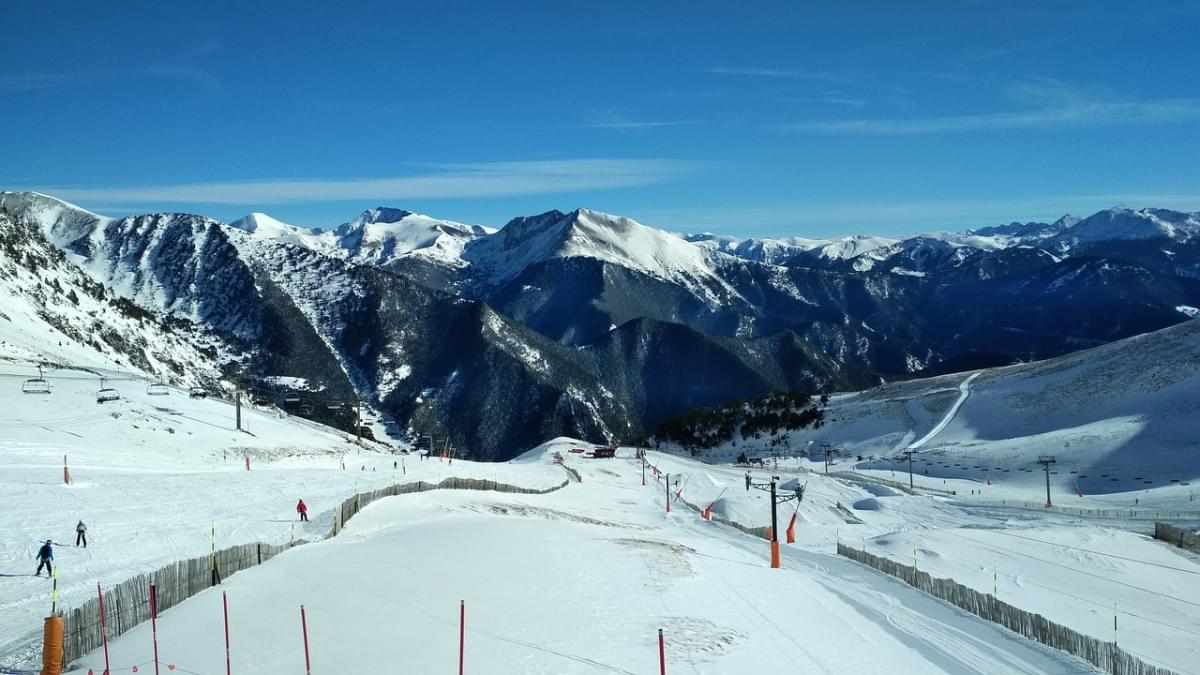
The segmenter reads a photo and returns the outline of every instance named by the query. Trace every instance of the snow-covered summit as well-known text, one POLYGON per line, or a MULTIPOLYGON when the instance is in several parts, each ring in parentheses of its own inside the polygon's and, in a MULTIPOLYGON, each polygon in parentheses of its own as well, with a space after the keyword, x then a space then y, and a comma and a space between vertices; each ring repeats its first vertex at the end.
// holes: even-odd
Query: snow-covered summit
POLYGON ((798 253, 806 252, 831 244, 833 240, 798 237, 774 238, 752 238, 742 239, 705 232, 704 233, 684 235, 685 240, 703 248, 735 256, 747 260, 769 264, 783 264, 798 253))
POLYGON ((464 250, 464 258, 493 281, 510 280, 532 265, 555 258, 590 258, 627 267, 657 278, 690 284, 715 277, 710 261, 712 253, 678 236, 643 225, 632 219, 581 209, 567 213, 552 211, 534 216, 515 218, 495 234, 475 241, 464 250))
POLYGON ((1188 213, 1162 209, 1135 209, 1119 207, 1102 211, 1078 221, 1055 238, 1054 243, 1068 246, 1105 241, 1164 239, 1186 241, 1200 235, 1200 212, 1188 213))
POLYGON ((272 239, 314 250, 327 251, 333 248, 333 238, 325 232, 317 228, 303 228, 285 223, 261 212, 254 212, 242 218, 229 223, 230 227, 246 232, 260 239, 272 239))
POLYGON ((438 219, 404 210, 385 207, 378 207, 364 211, 354 219, 339 226, 334 232, 339 247, 350 259, 360 262, 381 265, 400 257, 414 255, 455 266, 462 266, 461 254, 467 243, 493 231, 485 227, 438 219))
POLYGON ((40 228, 45 237, 56 246, 65 247, 78 240, 88 236, 97 228, 112 220, 65 201, 36 192, 6 192, 0 192, 0 212, 8 213, 40 228))

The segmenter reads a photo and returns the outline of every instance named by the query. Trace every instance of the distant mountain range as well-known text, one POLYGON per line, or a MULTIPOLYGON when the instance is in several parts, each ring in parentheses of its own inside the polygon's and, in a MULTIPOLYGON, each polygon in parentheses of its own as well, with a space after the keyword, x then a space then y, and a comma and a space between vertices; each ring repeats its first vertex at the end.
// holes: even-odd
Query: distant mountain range
MULTIPOLYGON (((257 212, 228 225, 192 214, 155 214, 113 220, 36 193, 0 193, 0 215, 29 245, 53 248, 91 282, 202 339, 214 370, 255 380, 289 377, 307 381, 308 399, 363 397, 395 435, 435 434, 478 457, 505 458, 552 435, 567 434, 601 441, 639 437, 672 415, 696 407, 788 389, 844 390, 946 369, 1048 357, 1178 323, 1200 308, 1200 214, 1151 209, 1110 209, 1090 216, 895 239, 856 237, 834 240, 729 238, 708 234, 677 236, 624 218, 581 209, 516 218, 497 231, 388 208, 371 209, 333 230, 300 229, 257 212)), ((6 253, 13 267, 26 267, 19 253, 6 253)))

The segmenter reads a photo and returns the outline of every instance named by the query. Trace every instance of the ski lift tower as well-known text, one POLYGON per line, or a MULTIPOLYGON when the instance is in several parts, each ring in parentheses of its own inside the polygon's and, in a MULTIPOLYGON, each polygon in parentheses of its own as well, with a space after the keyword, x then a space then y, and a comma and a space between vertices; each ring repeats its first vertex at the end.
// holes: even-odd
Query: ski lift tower
POLYGON ((1046 479, 1046 500, 1045 507, 1049 509, 1052 505, 1050 490, 1050 467, 1057 462, 1055 456, 1040 456, 1037 461, 1040 464, 1044 467, 1046 479))
POLYGON ((777 516, 777 505, 783 503, 794 500, 799 501, 803 499, 804 487, 799 485, 798 479, 796 479, 796 486, 792 494, 779 495, 777 491, 777 483, 781 478, 777 475, 772 475, 770 482, 752 482, 751 487, 770 492, 771 500, 771 568, 776 569, 781 567, 780 560, 779 540, 778 536, 779 532, 777 516))
POLYGON ((907 458, 908 464, 908 469, 910 481, 910 492, 914 490, 913 477, 913 463, 912 457, 919 451, 909 448, 900 453, 907 458))

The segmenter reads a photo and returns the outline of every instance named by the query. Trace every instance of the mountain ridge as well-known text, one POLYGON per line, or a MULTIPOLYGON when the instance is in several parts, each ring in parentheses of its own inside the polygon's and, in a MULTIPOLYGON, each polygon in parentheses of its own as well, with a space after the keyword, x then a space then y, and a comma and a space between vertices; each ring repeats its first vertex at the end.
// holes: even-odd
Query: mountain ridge
POLYGON ((861 387, 955 363, 972 363, 981 352, 999 361, 1045 358, 1177 323, 1200 304, 1200 244, 1191 235, 1197 215, 1146 208, 960 233, 930 233, 906 239, 783 240, 777 246, 711 235, 681 237, 625 218, 582 209, 516 218, 498 232, 385 207, 370 208, 335 230, 304 230, 256 212, 229 225, 192 214, 152 214, 111 220, 39 194, 0 193, 0 212, 21 214, 95 280, 150 311, 194 322, 220 335, 223 368, 257 377, 302 379, 343 399, 359 394, 396 437, 434 432, 486 456, 499 458, 542 433, 590 435, 600 442, 632 437, 682 408, 798 388, 823 391, 861 387), (1151 238, 1105 239, 1120 219, 1134 219, 1151 238), (1092 235, 1066 238, 1081 222, 1092 235))

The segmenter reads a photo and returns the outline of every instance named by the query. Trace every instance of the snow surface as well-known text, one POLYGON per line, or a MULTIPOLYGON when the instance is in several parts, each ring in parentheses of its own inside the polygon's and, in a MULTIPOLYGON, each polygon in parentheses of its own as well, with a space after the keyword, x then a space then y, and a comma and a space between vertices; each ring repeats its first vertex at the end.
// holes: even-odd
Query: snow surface
POLYGON ((561 484, 565 474, 557 467, 517 467, 505 464, 448 463, 386 453, 386 447, 369 443, 360 448, 344 433, 272 410, 243 406, 243 432, 235 431, 233 404, 215 399, 191 399, 185 390, 171 388, 168 396, 148 396, 145 381, 119 380, 109 383, 120 391, 121 401, 95 404, 96 378, 90 373, 59 370, 47 375, 54 393, 46 395, 21 394, 20 384, 34 369, 0 362, 0 407, 9 411, 0 422, 0 504, 4 504, 6 525, 0 532, 0 632, 0 667, 24 655, 49 598, 45 579, 33 579, 33 556, 40 543, 49 537, 61 544, 55 555, 60 571, 60 603, 77 606, 93 595, 96 581, 107 586, 178 560, 207 553, 210 524, 215 524, 219 548, 256 541, 277 543, 326 535, 332 525, 332 510, 351 494, 406 480, 438 481, 451 475, 484 478, 542 488, 561 484), (87 522, 90 546, 84 550, 71 547, 76 520, 87 522), (310 524, 293 523, 293 506, 300 497, 310 505, 310 524), (63 485, 63 455, 67 456, 73 483, 63 485))
POLYGON ((1142 507, 1179 511, 1200 511, 1200 473, 1195 440, 1200 434, 1200 378, 1200 321, 1189 321, 1169 328, 1045 361, 883 385, 863 392, 832 396, 824 426, 782 441, 769 435, 759 439, 736 438, 705 456, 712 461, 730 461, 741 452, 769 455, 773 447, 820 450, 827 444, 837 451, 838 466, 888 478, 907 469, 907 462, 894 457, 921 439, 920 453, 914 458, 918 485, 968 492, 981 489, 980 499, 1045 501, 1044 475, 1036 461, 1040 455, 1054 455, 1058 461, 1050 480, 1053 499, 1065 505, 1093 508, 1142 507))
MULTIPOLYGON (((645 673, 657 667, 657 629, 664 629, 668 672, 725 673, 773 671, 841 673, 1047 673, 1088 672, 1081 662, 1021 639, 831 552, 837 521, 827 501, 869 493, 815 476, 808 480, 814 498, 804 500, 815 524, 801 527, 802 544, 784 547, 784 570, 769 570, 765 541, 704 521, 680 504, 667 516, 659 483, 641 486, 639 465, 626 449, 614 460, 583 459, 568 452, 578 441, 559 439, 511 464, 525 471, 563 475, 550 459, 558 451, 583 480, 545 496, 447 491, 388 498, 366 507, 336 539, 293 549, 165 613, 159 620, 158 644, 163 661, 194 672, 219 672, 225 659, 219 590, 229 595, 233 667, 240 672, 285 673, 304 667, 298 608, 304 604, 314 672, 433 672, 456 665, 459 601, 466 609, 466 669, 471 672, 556 673, 645 673)), ((652 454, 650 458, 688 478, 685 497, 712 476, 705 488, 713 493, 741 482, 740 471, 652 454)), ((141 626, 110 644, 113 669, 149 663, 149 626, 141 626)), ((725 499, 741 514, 764 512, 761 491, 748 498, 727 489, 725 499)), ((951 520, 967 517, 927 498, 907 498, 919 512, 951 520)), ((102 652, 85 657, 83 667, 103 668, 102 652)))
MULTIPOLYGON (((208 550, 208 523, 216 522, 218 545, 321 537, 330 530, 331 508, 353 493, 405 480, 474 476, 538 488, 558 486, 567 474, 552 459, 557 452, 583 479, 547 496, 450 491, 387 498, 364 509, 336 539, 301 547, 225 580, 233 629, 232 659, 238 672, 285 673, 302 667, 297 610, 305 604, 316 672, 391 672, 392 666, 427 673, 454 666, 458 601, 466 601, 468 670, 532 673, 649 672, 656 664, 656 629, 664 628, 671 672, 756 672, 765 669, 847 673, 1089 673, 1081 662, 1016 637, 833 553, 837 539, 906 561, 914 541, 919 565, 982 589, 995 567, 1005 599, 1107 640, 1109 601, 1120 603, 1122 645, 1154 661, 1194 674, 1198 642, 1180 638, 1200 632, 1200 595, 1185 582, 1200 573, 1197 561, 1121 526, 1049 514, 1027 515, 824 477, 805 460, 784 460, 775 470, 787 484, 805 486, 805 500, 781 507, 780 528, 796 513, 799 543, 784 547, 782 571, 767 568, 767 543, 722 525, 703 522, 680 502, 665 515, 663 487, 651 476, 643 488, 640 465, 626 448, 613 460, 584 459, 569 450, 590 445, 570 438, 547 443, 506 464, 446 463, 368 451, 359 454, 343 435, 268 411, 244 411, 251 436, 231 430, 232 409, 222 401, 150 396, 124 385, 120 404, 96 406, 89 379, 71 380, 63 373, 48 396, 22 395, 14 385, 0 392, 0 404, 21 416, 0 428, 0 498, 14 524, 0 535, 0 572, 28 575, 38 543, 48 536, 67 544, 77 518, 89 523, 89 549, 59 546, 61 604, 78 605, 103 586, 208 550), (300 496, 311 506, 312 523, 295 523, 292 508, 300 496), (62 454, 68 453, 74 484, 61 484, 62 454)), ((750 527, 770 524, 766 491, 744 489, 744 470, 651 452, 649 460, 677 481, 683 499, 750 527)), ((165 613, 158 622, 161 660, 192 672, 219 672, 224 658, 219 592, 211 589, 165 613)), ((46 579, 0 577, 0 666, 28 666, 36 657, 37 636, 48 593, 46 579)), ((109 645, 115 672, 150 663, 148 626, 140 626, 109 645)), ((961 402, 965 388, 948 380, 936 396, 961 402)), ((80 665, 100 672, 104 656, 96 651, 80 665)), ((27 372, 8 365, 13 385, 27 372)))

